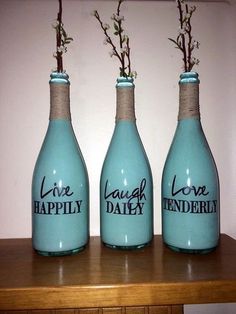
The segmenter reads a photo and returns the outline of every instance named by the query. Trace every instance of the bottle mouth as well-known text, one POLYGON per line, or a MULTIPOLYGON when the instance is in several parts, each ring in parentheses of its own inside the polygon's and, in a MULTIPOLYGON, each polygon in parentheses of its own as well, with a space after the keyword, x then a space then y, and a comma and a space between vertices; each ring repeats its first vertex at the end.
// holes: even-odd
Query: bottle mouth
POLYGON ((179 84, 192 83, 198 83, 198 84, 200 83, 199 76, 197 72, 185 72, 180 75, 180 79, 179 84))
POLYGON ((116 88, 117 87, 134 87, 134 79, 130 77, 121 77, 117 78, 116 88))
POLYGON ((59 72, 55 71, 50 74, 50 79, 49 83, 52 84, 50 83, 65 84, 70 84, 69 79, 69 77, 67 73, 63 72, 59 72))

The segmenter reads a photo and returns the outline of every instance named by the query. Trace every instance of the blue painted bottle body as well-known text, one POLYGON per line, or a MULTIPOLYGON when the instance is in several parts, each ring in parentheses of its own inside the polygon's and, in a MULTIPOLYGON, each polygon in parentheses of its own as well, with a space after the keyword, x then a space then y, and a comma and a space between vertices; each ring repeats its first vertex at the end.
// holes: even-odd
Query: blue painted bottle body
POLYGON ((212 250, 217 246, 219 238, 220 212, 220 199, 219 182, 217 170, 214 160, 201 125, 198 100, 198 91, 199 82, 197 73, 193 72, 182 73, 180 80, 180 100, 179 119, 177 127, 165 164, 162 177, 162 224, 163 240, 168 246, 176 251, 194 253, 206 253, 212 250))
POLYGON ((33 247, 39 254, 47 256, 55 256, 75 254, 84 248, 88 242, 89 232, 89 187, 88 176, 86 166, 73 130, 70 118, 69 97, 69 82, 67 74, 53 72, 51 76, 50 84, 51 92, 50 120, 47 132, 35 166, 32 183, 32 235, 33 247))
POLYGON ((100 186, 100 209, 101 237, 104 244, 112 248, 130 249, 134 249, 142 247, 146 245, 152 240, 153 234, 153 189, 152 176, 149 162, 137 129, 134 111, 134 86, 132 78, 119 78, 117 81, 117 106, 116 123, 113 135, 104 162, 101 175, 100 186))

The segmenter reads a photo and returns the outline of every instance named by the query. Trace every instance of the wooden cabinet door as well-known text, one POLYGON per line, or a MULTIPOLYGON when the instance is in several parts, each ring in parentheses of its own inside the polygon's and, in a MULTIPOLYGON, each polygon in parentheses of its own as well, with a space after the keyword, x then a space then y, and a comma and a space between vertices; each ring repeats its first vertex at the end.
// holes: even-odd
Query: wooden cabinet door
POLYGON ((139 307, 141 306, 135 307, 126 307, 104 308, 100 308, 82 309, 54 310, 19 310, 9 311, 11 310, 5 311, 0 311, 0 314, 183 314, 183 306, 181 305, 174 305, 172 306, 149 306, 139 307))

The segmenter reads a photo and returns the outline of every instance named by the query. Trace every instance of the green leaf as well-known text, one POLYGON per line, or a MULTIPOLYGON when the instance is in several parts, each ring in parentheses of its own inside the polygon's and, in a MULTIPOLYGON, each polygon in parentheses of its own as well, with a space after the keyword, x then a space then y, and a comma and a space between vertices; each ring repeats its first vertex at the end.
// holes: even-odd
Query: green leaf
POLYGON ((114 29, 117 31, 119 31, 119 27, 114 21, 114 29))

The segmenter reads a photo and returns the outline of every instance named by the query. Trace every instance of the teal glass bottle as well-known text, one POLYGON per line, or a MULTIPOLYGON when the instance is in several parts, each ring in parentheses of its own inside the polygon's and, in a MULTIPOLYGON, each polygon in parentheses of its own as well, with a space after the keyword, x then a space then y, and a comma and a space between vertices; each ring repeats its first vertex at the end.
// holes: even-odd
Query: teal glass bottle
POLYGON ((212 250, 217 246, 219 238, 220 214, 220 199, 219 182, 217 170, 212 154, 203 131, 200 119, 199 102, 199 80, 197 72, 188 72, 181 74, 179 84, 180 90, 178 122, 177 127, 165 164, 162 176, 162 230, 164 242, 171 248, 176 251, 194 253, 206 253, 212 250))
POLYGON ((117 81, 116 89, 117 93, 116 122, 114 131, 103 165, 100 182, 100 218, 101 238, 103 243, 108 247, 122 249, 133 249, 140 248, 150 243, 153 236, 153 188, 152 175, 148 159, 146 154, 137 129, 136 122, 134 104, 134 84, 132 78, 119 77, 117 81))
POLYGON ((48 129, 35 166, 32 183, 32 240, 34 249, 41 255, 50 256, 54 256, 69 255, 77 253, 85 247, 88 241, 89 233, 89 187, 88 176, 86 166, 72 127, 70 109, 70 95, 69 88, 70 84, 68 75, 64 73, 52 72, 50 82, 50 116, 48 129))

